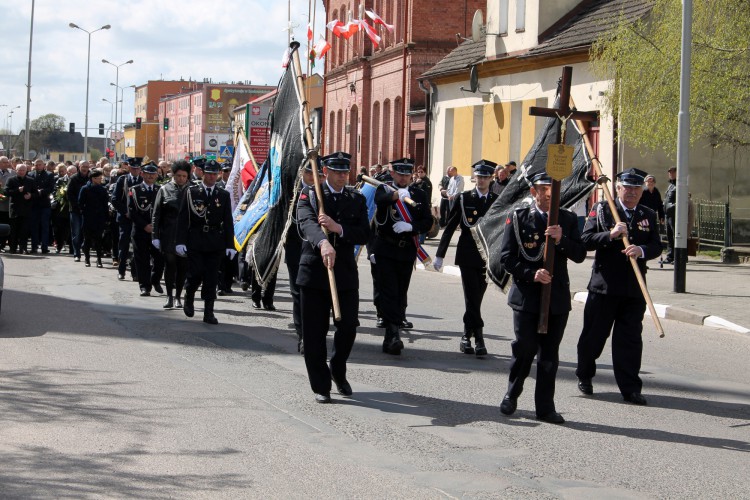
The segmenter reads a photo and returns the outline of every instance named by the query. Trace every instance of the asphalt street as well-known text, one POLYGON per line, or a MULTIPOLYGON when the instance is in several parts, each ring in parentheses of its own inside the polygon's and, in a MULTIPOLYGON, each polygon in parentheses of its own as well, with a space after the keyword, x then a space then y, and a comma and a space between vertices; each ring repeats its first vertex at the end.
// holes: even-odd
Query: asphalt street
POLYGON ((194 319, 187 319, 180 310, 163 311, 164 296, 139 297, 137 282, 117 282, 115 269, 85 268, 67 256, 5 256, 5 281, 0 328, 0 498, 718 498, 748 498, 750 470, 750 335, 663 319, 667 337, 660 339, 648 318, 644 323, 643 380, 648 407, 623 403, 613 378, 608 344, 600 361, 593 396, 582 396, 575 386, 575 346, 582 322, 582 304, 574 303, 561 349, 556 402, 567 423, 562 427, 536 421, 533 406, 534 369, 515 415, 507 418, 498 411, 506 385, 512 333, 511 315, 502 292, 490 286, 483 306, 489 355, 482 360, 458 352, 463 306, 460 280, 455 276, 421 271, 413 273, 408 314, 416 327, 404 335, 406 348, 399 358, 381 353, 382 330, 376 329, 368 264, 360 261, 360 329, 347 373, 355 394, 350 399, 333 394, 334 405, 315 404, 292 329, 286 272, 282 264, 274 312, 253 310, 245 293, 220 298, 216 305, 219 326, 202 324, 200 302, 194 319))

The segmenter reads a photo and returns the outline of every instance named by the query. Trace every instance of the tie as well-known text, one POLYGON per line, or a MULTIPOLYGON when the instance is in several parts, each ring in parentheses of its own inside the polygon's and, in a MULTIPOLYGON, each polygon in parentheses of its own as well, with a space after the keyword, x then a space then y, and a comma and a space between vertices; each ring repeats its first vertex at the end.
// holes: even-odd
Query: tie
POLYGON ((626 212, 628 220, 631 220, 633 217, 634 213, 634 209, 626 209, 626 212))
POLYGON ((540 214, 544 223, 545 227, 548 223, 548 216, 546 212, 540 212, 540 214))
POLYGON ((206 188, 206 194, 209 199, 211 196, 211 188, 206 188))

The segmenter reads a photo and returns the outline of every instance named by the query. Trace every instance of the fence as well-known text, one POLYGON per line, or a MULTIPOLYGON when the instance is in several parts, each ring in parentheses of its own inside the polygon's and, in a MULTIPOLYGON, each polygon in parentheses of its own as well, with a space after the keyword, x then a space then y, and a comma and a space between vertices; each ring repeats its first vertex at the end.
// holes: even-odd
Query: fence
POLYGON ((697 203, 697 232, 700 239, 700 247, 718 248, 719 249, 732 246, 732 223, 729 203, 715 202, 702 200, 697 203))

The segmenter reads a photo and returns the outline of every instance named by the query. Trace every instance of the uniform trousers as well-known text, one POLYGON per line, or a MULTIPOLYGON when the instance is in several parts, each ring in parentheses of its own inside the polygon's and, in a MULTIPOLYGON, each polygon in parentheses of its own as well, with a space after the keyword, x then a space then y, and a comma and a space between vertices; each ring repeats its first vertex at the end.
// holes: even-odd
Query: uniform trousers
MULTIPOLYGON (((53 216, 53 229, 55 241, 55 245, 59 254, 67 242, 70 248, 70 239, 71 235, 69 214, 56 212, 53 216)), ((72 254, 72 247, 71 252, 72 254)))
POLYGON ((413 262, 395 260, 379 254, 376 258, 377 288, 377 301, 376 305, 384 322, 399 325, 404 321, 407 302, 408 290, 413 270, 413 262))
POLYGON ((305 362, 312 391, 318 394, 330 394, 332 384, 331 379, 332 375, 339 381, 346 380, 346 363, 354 344, 358 322, 359 294, 357 289, 343 291, 339 290, 339 298, 342 320, 333 322, 336 328, 330 360, 330 371, 326 362, 327 352, 326 338, 330 323, 332 304, 331 293, 327 290, 300 286, 300 301, 305 362))
MULTIPOLYGON (((128 218, 124 218, 119 223, 118 260, 118 274, 124 275, 127 269, 128 260, 130 248, 132 229, 132 221, 128 218)), ((135 271, 131 266, 131 273, 135 276, 135 271)))
POLYGON ((667 248, 666 259, 669 260, 674 260, 674 246, 675 244, 674 239, 675 217, 666 217, 667 248))
POLYGON ((585 307, 583 328, 577 345, 578 359, 576 374, 579 379, 592 379, 596 372, 596 360, 600 357, 611 331, 612 335, 612 354, 614 374, 618 387, 623 395, 641 392, 642 382, 639 376, 643 346, 642 337, 642 322, 646 307, 643 297, 614 296, 589 292, 585 307))
POLYGON ((187 259, 185 257, 181 257, 172 252, 166 252, 162 253, 165 266, 164 271, 164 275, 165 283, 168 295, 173 295, 173 291, 175 292, 173 296, 180 297, 185 281, 188 263, 187 259))
POLYGON ((255 273, 251 271, 251 300, 254 302, 261 302, 265 306, 269 306, 273 305, 276 283, 276 274, 269 280, 264 289, 260 284, 255 273))
POLYGON ((30 222, 28 216, 20 216, 16 217, 9 218, 10 229, 9 242, 10 252, 24 252, 28 251, 27 244, 29 233, 29 228, 30 222))
POLYGON ((464 266, 459 266, 461 275, 465 304, 465 312, 463 318, 463 322, 466 329, 483 328, 484 324, 481 314, 481 307, 484 295, 487 289, 486 272, 486 267, 479 268, 464 266))
POLYGON ((153 284, 159 282, 163 273, 164 267, 164 263, 161 252, 154 247, 151 242, 151 234, 137 235, 132 238, 133 242, 134 261, 140 287, 150 291, 153 284))
MULTIPOLYGON (((0 224, 9 224, 9 211, 5 210, 7 211, 0 211, 0 224)), ((8 239, 7 235, 6 237, 0 237, 0 250, 4 249, 5 246, 8 240, 8 239)))
POLYGON ((219 268, 222 258, 225 254, 225 250, 205 251, 195 250, 188 248, 187 256, 188 264, 185 287, 187 291, 195 292, 202 283, 201 298, 204 300, 215 300, 217 296, 216 292, 218 280, 219 268))
POLYGON ((51 212, 51 208, 48 206, 44 207, 33 207, 31 213, 31 243, 32 251, 36 251, 41 245, 41 249, 44 253, 48 251, 49 243, 49 232, 51 212))
POLYGON ((300 301, 300 290, 296 282, 298 274, 301 251, 301 243, 296 242, 285 247, 285 257, 289 278, 289 286, 292 299, 293 309, 293 321, 297 335, 301 338, 302 334, 302 327, 300 301), (292 248, 293 244, 296 248, 292 248))
POLYGON ((556 375, 559 363, 559 346, 562 339, 568 318, 568 313, 560 314, 549 314, 548 319, 548 334, 538 334, 539 313, 513 310, 513 315, 515 339, 511 344, 512 348, 512 355, 509 379, 508 396, 515 399, 519 397, 523 390, 524 381, 529 374, 535 355, 537 359, 537 371, 535 393, 535 403, 537 416, 543 416, 555 411, 554 399, 556 375))

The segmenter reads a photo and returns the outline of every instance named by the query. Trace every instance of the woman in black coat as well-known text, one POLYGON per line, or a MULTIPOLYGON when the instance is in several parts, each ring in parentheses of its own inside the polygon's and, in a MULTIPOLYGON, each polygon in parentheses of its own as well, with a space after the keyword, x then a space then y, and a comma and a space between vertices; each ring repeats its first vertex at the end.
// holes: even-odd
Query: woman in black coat
POLYGON ((152 224, 152 244, 163 253, 165 264, 165 270, 164 275, 168 298, 167 302, 163 307, 167 309, 174 307, 182 308, 181 295, 185 281, 187 268, 187 259, 177 255, 175 250, 176 242, 178 213, 184 196, 191 169, 190 164, 186 161, 176 161, 172 166, 173 175, 171 180, 163 185, 157 193, 154 205, 152 224))
POLYGON ((78 201, 82 216, 82 231, 84 236, 83 251, 85 258, 85 266, 90 268, 90 251, 92 247, 95 249, 97 258, 97 267, 102 268, 103 239, 109 213, 108 207, 109 199, 109 194, 106 188, 102 185, 103 173, 100 169, 95 169, 91 172, 89 182, 80 189, 78 201))

